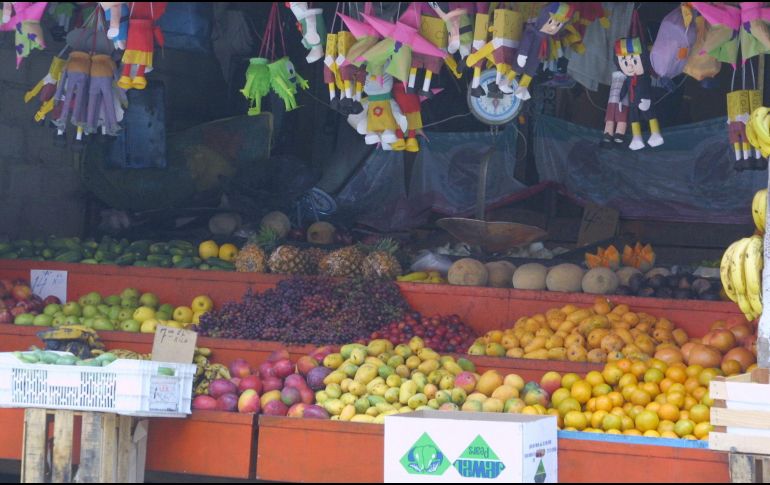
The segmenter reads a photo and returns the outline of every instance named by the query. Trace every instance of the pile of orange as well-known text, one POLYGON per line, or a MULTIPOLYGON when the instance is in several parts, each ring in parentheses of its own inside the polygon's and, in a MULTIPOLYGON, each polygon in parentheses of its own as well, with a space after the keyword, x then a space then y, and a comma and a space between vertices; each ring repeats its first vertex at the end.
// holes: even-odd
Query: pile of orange
POLYGON ((661 360, 637 361, 623 359, 606 364, 602 372, 593 371, 582 377, 573 373, 562 375, 561 387, 552 393, 548 414, 558 414, 558 425, 562 430, 695 440, 707 440, 709 432, 713 429, 710 423, 710 408, 713 403, 708 390, 710 381, 716 376, 724 374, 720 369, 710 368, 705 369, 697 365, 686 366, 680 362, 669 366, 661 360))

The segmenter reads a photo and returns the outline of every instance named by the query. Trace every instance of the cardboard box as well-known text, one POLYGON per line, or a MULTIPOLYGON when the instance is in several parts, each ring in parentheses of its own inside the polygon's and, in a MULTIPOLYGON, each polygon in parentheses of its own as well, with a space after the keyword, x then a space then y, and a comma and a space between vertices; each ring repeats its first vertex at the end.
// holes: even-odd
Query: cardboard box
POLYGON ((556 483, 558 478, 557 459, 557 426, 555 417, 508 414, 423 411, 385 417, 384 466, 384 481, 390 483, 412 482, 417 483, 556 483))

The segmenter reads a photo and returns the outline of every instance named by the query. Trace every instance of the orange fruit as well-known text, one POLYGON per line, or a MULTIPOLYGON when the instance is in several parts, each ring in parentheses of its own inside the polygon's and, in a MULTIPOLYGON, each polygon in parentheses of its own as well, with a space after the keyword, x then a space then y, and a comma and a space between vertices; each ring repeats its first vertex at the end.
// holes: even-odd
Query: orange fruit
POLYGON ((702 404, 696 404, 689 410, 689 414, 690 418, 696 425, 710 420, 710 409, 706 406, 702 404))
POLYGON ((607 397, 611 400, 613 407, 619 407, 624 405, 624 400, 622 394, 616 391, 614 391, 607 394, 607 397))
POLYGON ((601 428, 602 423, 604 418, 609 415, 609 413, 605 411, 597 411, 592 414, 591 422, 591 426, 594 428, 601 428))
POLYGON ((627 402, 625 402, 623 406, 623 408, 627 415, 628 414, 629 414, 631 410, 634 406, 633 403, 627 402))
POLYGON ((628 429, 623 431, 623 434, 627 436, 642 436, 642 433, 639 431, 635 429, 628 429))
POLYGON ((581 380, 579 375, 575 373, 567 373, 562 377, 561 386, 562 387, 570 391, 574 383, 581 380))
POLYGON ((684 437, 682 436, 693 434, 695 425, 692 421, 688 420, 684 420, 680 419, 681 420, 677 421, 675 426, 674 431, 679 437, 684 437))
POLYGON ((666 378, 674 382, 681 383, 685 383, 687 377, 686 368, 681 366, 670 366, 666 372, 666 378))
POLYGON ((658 414, 661 419, 670 421, 674 422, 678 421, 680 416, 680 412, 679 408, 674 405, 670 403, 662 404, 658 410, 658 414))
POLYGON ((699 387, 694 390, 691 392, 692 397, 699 401, 701 400, 706 393, 708 393, 708 389, 705 387, 699 387))
POLYGON ((635 405, 634 405, 630 411, 629 410, 628 414, 632 419, 636 419, 636 417, 642 412, 646 410, 643 406, 635 405))
POLYGON ((681 384, 677 383, 673 384, 672 384, 667 392, 667 394, 675 392, 682 393, 680 394, 685 394, 689 391, 687 391, 685 386, 681 384))
POLYGON ((586 411, 583 412, 583 413, 585 416, 589 424, 591 424, 590 423, 592 416, 593 413, 586 411))
POLYGON ((606 434, 617 435, 622 435, 622 432, 619 430, 615 429, 611 429, 606 431, 606 434))
POLYGON ((704 421, 699 423, 695 425, 693 433, 697 439, 708 439, 709 432, 713 431, 713 426, 708 421, 704 421))
POLYGON ((638 390, 637 386, 633 385, 630 385, 623 388, 622 388, 621 392, 622 396, 625 400, 625 401, 629 402, 631 401, 631 397, 636 390, 638 390))
POLYGON ((679 437, 675 432, 671 431, 664 431, 666 432, 661 432, 660 435, 661 438, 678 439, 679 437))
POLYGON ((632 327, 638 324, 640 320, 638 315, 635 313, 631 313, 629 312, 622 315, 622 321, 628 324, 632 327))
POLYGON ((655 430, 647 430, 649 431, 645 431, 643 434, 644 437, 657 438, 661 438, 660 433, 659 433, 655 430))
POLYGON ((583 404, 587 403, 592 396, 592 386, 588 382, 584 381, 578 381, 572 385, 571 391, 571 397, 575 398, 579 403, 583 404))
POLYGON ((585 409, 588 411, 595 412, 596 410, 596 406, 597 398, 592 397, 585 405, 585 409))
POLYGON ((645 383, 660 383, 664 379, 665 375, 660 369, 654 367, 650 367, 645 373, 643 378, 645 383))
POLYGON ((616 363, 607 363, 602 372, 602 376, 605 383, 613 386, 617 384, 624 373, 619 367, 616 363))
POLYGON ((622 416, 621 419, 622 425, 622 429, 624 432, 628 430, 633 429, 635 430, 635 425, 634 421, 631 417, 627 416, 622 416))
POLYGON ((685 397, 684 404, 682 407, 683 410, 685 410, 689 411, 692 407, 698 403, 698 399, 697 401, 693 396, 688 395, 686 396, 685 397))
POLYGON ((660 389, 663 393, 667 392, 670 387, 675 382, 667 377, 666 376, 659 384, 660 389))
POLYGON ((666 394, 661 393, 655 397, 654 402, 655 402, 661 405, 666 403, 667 401, 666 394))
POLYGON ((685 410, 681 410, 683 411, 680 411, 680 419, 690 419, 690 415, 689 411, 685 410))
POLYGON ((607 384, 599 384, 598 386, 594 386, 592 390, 592 394, 594 397, 605 396, 611 392, 612 392, 612 387, 611 387, 607 384))
POLYGON ((690 377, 696 377, 703 371, 703 367, 701 365, 695 364, 687 367, 686 372, 687 376, 690 377))
POLYGON ((704 369, 698 376, 698 380, 701 386, 708 386, 712 379, 717 376, 722 374, 722 371, 719 369, 710 368, 708 369, 704 369))
MULTIPOLYGON (((683 437, 680 439, 687 440, 698 440, 696 439, 698 438, 693 435, 687 435, 683 437)), ((705 439, 708 440, 708 438, 705 439)))
POLYGON ((684 403, 685 395, 681 393, 677 392, 668 392, 667 395, 667 402, 675 406, 679 409, 683 408, 684 403))
POLYGON ((613 407, 610 413, 621 417, 626 415, 625 411, 622 408, 618 407, 613 407))
POLYGON ((645 406, 650 403, 652 399, 650 395, 642 389, 637 388, 632 394, 630 400, 633 403, 637 405, 645 406))
POLYGON ((632 363, 629 359, 624 358, 619 360, 613 363, 624 373, 626 373, 630 372, 631 367, 632 363))
POLYGON ((615 430, 618 431, 622 428, 622 417, 612 414, 608 414, 603 417, 601 424, 602 429, 605 431, 615 430))
POLYGON ((641 379, 647 370, 647 366, 645 362, 639 361, 634 361, 631 367, 630 372, 635 375, 637 379, 641 379))
POLYGON ((654 358, 647 362, 648 367, 651 368, 657 369, 664 373, 668 370, 668 365, 663 361, 659 359, 654 358))
POLYGON ((653 382, 645 382, 638 387, 643 390, 649 394, 653 398, 660 394, 660 390, 658 385, 653 382))
POLYGON ((630 373, 628 373, 623 375, 620 379, 618 383, 618 388, 622 389, 628 386, 638 384, 638 380, 636 376, 630 373))
POLYGON ((533 407, 535 408, 539 416, 540 415, 545 415, 547 412, 546 408, 539 404, 535 404, 533 407))
POLYGON ((582 411, 581 405, 574 399, 569 397, 559 402, 561 403, 557 406, 560 416, 565 417, 568 412, 573 411, 582 411))
POLYGON ((668 420, 662 420, 661 422, 660 420, 657 430, 658 432, 663 433, 667 431, 672 432, 673 432, 675 426, 675 422, 668 420))
POLYGON ((707 392, 702 398, 700 403, 710 407, 714 405, 714 400, 711 398, 709 393, 707 392))
POLYGON ((608 412, 612 410, 613 406, 612 402, 610 398, 606 396, 601 396, 596 398, 595 407, 597 411, 602 410, 608 412))
POLYGON ((564 388, 560 388, 555 391, 551 397, 551 401, 552 405, 558 408, 561 403, 566 399, 570 397, 570 391, 564 388))
POLYGON ((651 411, 656 413, 657 414, 661 406, 662 405, 656 402, 651 402, 645 406, 645 410, 651 411))
POLYGON ((569 411, 564 417, 564 425, 570 428, 573 428, 577 430, 583 430, 587 427, 588 422, 585 415, 578 411, 569 411))
POLYGON ((605 384, 604 378, 600 372, 596 371, 590 371, 586 376, 584 380, 590 384, 593 387, 597 386, 601 384, 605 384))

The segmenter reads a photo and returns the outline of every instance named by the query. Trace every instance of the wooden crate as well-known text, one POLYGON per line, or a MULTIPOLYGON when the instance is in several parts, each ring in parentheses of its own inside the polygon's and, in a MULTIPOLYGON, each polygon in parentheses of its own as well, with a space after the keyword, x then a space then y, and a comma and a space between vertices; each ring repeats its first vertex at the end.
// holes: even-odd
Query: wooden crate
POLYGON ((130 483, 143 483, 144 477, 147 436, 147 420, 108 413, 82 412, 64 410, 26 409, 24 419, 21 483, 103 483, 107 482, 130 483), (81 419, 81 429, 79 463, 77 471, 73 471, 73 453, 77 440, 73 433, 76 416, 81 419), (51 423, 53 427, 52 440, 50 429, 51 423))
POLYGON ((729 460, 729 470, 730 478, 732 483, 770 483, 770 456, 766 455, 754 455, 739 453, 730 453, 729 460))
POLYGON ((711 423, 715 428, 709 437, 709 448, 734 453, 770 455, 770 374, 767 369, 755 369, 752 373, 727 378, 717 377, 710 383, 710 395, 714 401, 711 411, 711 423))

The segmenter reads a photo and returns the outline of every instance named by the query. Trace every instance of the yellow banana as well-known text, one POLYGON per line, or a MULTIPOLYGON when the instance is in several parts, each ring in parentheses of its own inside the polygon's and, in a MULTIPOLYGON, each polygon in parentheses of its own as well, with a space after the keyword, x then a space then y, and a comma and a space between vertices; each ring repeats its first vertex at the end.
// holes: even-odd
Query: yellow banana
POLYGON ((744 238, 739 240, 731 254, 730 278, 736 295, 745 297, 746 289, 745 277, 743 273, 746 249, 750 240, 749 238, 744 238))
POLYGON ((742 293, 737 293, 737 303, 742 313, 746 316, 747 320, 751 321, 755 319, 756 315, 746 295, 742 293))
POLYGON ((762 189, 755 194, 752 204, 752 215, 756 227, 761 233, 765 232, 767 202, 767 189, 762 189))
POLYGON ((766 107, 759 107, 752 112, 749 120, 749 124, 747 136, 750 142, 753 146, 761 151, 763 157, 770 157, 770 110, 766 107))
POLYGON ((727 248, 723 255, 720 267, 720 277, 725 293, 731 301, 737 302, 736 293, 730 278, 730 273, 732 261, 732 253, 738 242, 737 240, 727 248))
POLYGON ((397 281, 404 282, 414 282, 427 280, 429 278, 429 274, 425 272, 414 272, 397 278, 397 281))
POLYGON ((749 240, 746 251, 743 270, 747 289, 746 296, 755 314, 761 314, 762 310, 761 287, 763 264, 763 238, 759 236, 752 236, 749 240))

